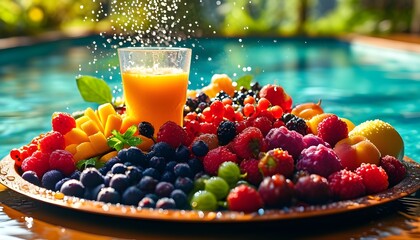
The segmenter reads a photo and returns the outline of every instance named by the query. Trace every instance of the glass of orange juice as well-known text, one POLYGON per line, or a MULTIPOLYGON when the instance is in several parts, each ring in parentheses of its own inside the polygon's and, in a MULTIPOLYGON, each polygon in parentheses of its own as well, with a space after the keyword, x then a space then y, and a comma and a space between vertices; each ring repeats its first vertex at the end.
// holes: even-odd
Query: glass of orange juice
POLYGON ((192 49, 185 48, 163 47, 128 47, 118 49, 119 58, 122 78, 123 92, 126 108, 127 116, 131 118, 137 123, 144 121, 150 122, 154 127, 156 132, 166 121, 172 121, 181 126, 183 125, 183 111, 187 93, 192 49))

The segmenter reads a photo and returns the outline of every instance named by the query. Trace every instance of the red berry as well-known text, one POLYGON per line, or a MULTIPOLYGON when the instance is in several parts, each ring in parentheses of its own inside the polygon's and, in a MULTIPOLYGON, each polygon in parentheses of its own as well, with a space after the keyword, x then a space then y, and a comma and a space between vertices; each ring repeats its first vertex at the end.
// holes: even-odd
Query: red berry
POLYGON ((228 209, 232 211, 239 211, 247 213, 253 212, 263 207, 263 201, 260 195, 257 190, 248 185, 242 184, 232 189, 229 193, 227 197, 227 201, 228 209))
POLYGON ((243 130, 247 128, 247 122, 244 120, 240 121, 235 121, 235 125, 237 134, 242 132, 243 130))
POLYGON ((70 114, 62 112, 54 112, 52 116, 52 129, 55 131, 59 132, 64 135, 76 126, 76 122, 75 120, 70 114))
POLYGON ((225 107, 224 118, 225 118, 231 121, 235 120, 235 111, 233 107, 234 106, 229 105, 225 105, 225 107))
POLYGON ((332 149, 325 146, 321 144, 315 146, 311 146, 302 150, 301 154, 298 159, 296 166, 296 170, 304 170, 310 172, 308 173, 317 174, 326 177, 335 172, 343 169, 341 162, 337 154, 332 149))
POLYGON ((331 192, 329 186, 328 180, 322 176, 314 174, 304 175, 306 176, 299 177, 295 185, 295 191, 297 198, 308 203, 315 204, 319 204, 327 202, 331 196, 331 192))
POLYGON ((269 112, 271 112, 272 116, 276 119, 280 119, 283 115, 283 110, 280 106, 274 105, 276 106, 271 106, 273 107, 269 108, 269 112))
POLYGON ((165 142, 172 146, 175 149, 182 144, 186 145, 185 144, 187 140, 187 135, 185 131, 182 127, 171 121, 168 121, 162 125, 159 129, 158 133, 157 134, 157 142, 165 142))
POLYGON ((245 180, 254 185, 257 186, 259 185, 263 178, 263 177, 258 167, 259 160, 255 159, 246 159, 242 161, 241 161, 240 165, 241 173, 244 174, 245 174, 245 180))
POLYGON ((280 128, 281 126, 285 126, 284 122, 281 120, 279 119, 274 122, 273 123, 272 128, 280 128))
POLYGON ((23 159, 21 159, 21 150, 20 150, 16 148, 15 148, 11 150, 9 154, 11 158, 12 159, 14 160, 16 165, 19 166, 21 166, 23 159))
POLYGON ((56 150, 50 154, 49 160, 50 170, 54 170, 52 169, 58 170, 67 176, 71 175, 76 169, 73 156, 71 153, 65 150, 56 150))
POLYGON ((213 123, 207 122, 203 122, 201 123, 200 124, 200 132, 203 133, 216 134, 217 132, 217 128, 213 123))
POLYGON ((254 120, 252 124, 253 126, 259 128, 263 135, 264 136, 270 131, 272 127, 272 123, 267 117, 263 116, 259 116, 254 120))
POLYGON ((255 102, 255 98, 252 96, 248 95, 244 100, 243 104, 245 105, 248 104, 248 103, 253 105, 255 102))
POLYGON ((210 151, 211 150, 216 148, 219 146, 218 143, 218 138, 216 134, 204 133, 205 134, 200 134, 200 135, 193 139, 192 143, 190 145, 195 142, 200 140, 206 143, 210 151))
POLYGON ((260 152, 262 148, 263 144, 263 136, 261 132, 258 128, 254 127, 248 127, 240 133, 231 141, 230 146, 234 153, 236 153, 238 157, 243 159, 252 158, 256 158, 260 152))
POLYGON ((269 151, 263 155, 259 162, 258 166, 264 177, 265 176, 272 176, 276 174, 280 174, 286 177, 291 177, 293 173, 294 167, 294 161, 292 156, 288 152, 278 148, 269 151))
POLYGON ((220 165, 224 162, 229 161, 233 162, 238 163, 236 154, 230 152, 228 148, 224 146, 221 146, 214 149, 210 150, 204 158, 203 160, 203 164, 205 172, 211 175, 216 175, 220 165))
POLYGON ((292 99, 284 90, 281 86, 267 84, 269 85, 265 85, 260 91, 259 94, 260 98, 266 98, 272 105, 276 105, 280 106, 283 110, 285 112, 290 112, 292 107, 292 99))
POLYGON ((263 97, 264 98, 260 98, 258 102, 257 107, 260 110, 265 110, 269 108, 271 104, 271 102, 267 99, 263 97))
POLYGON ((265 205, 269 207, 281 207, 289 204, 292 200, 294 193, 294 184, 290 179, 286 179, 283 175, 279 174, 274 175, 265 177, 259 186, 258 191, 265 205))
POLYGON ((363 181, 362 177, 361 177, 355 173, 345 169, 344 169, 330 175, 328 178, 329 185, 332 193, 334 197, 340 200, 344 200, 353 199, 365 195, 366 190, 363 181))
POLYGON ((253 104, 251 104, 247 103, 243 108, 243 112, 244 116, 249 117, 253 114, 254 114, 255 110, 255 108, 253 104))
POLYGON ((365 185, 366 191, 368 194, 372 194, 376 193, 381 192, 387 189, 389 184, 388 181, 388 177, 385 171, 382 167, 378 167, 377 165, 368 163, 362 163, 355 171, 358 175, 362 177, 364 185, 365 185))
POLYGON ((224 113, 225 110, 224 105, 220 100, 215 100, 210 106, 210 111, 214 116, 223 117, 224 113))
POLYGON ((327 142, 333 147, 339 141, 343 139, 348 137, 348 131, 347 124, 336 116, 337 115, 333 115, 326 118, 319 123, 317 128, 318 134, 318 136, 322 138, 325 142, 327 142))
POLYGON ((387 155, 380 159, 380 165, 386 172, 388 176, 388 181, 391 186, 396 184, 400 182, 404 178, 406 174, 406 170, 405 166, 401 163, 402 162, 393 156, 387 155))
POLYGON ((49 171, 49 155, 48 153, 44 153, 40 151, 36 151, 30 156, 25 159, 22 163, 21 168, 23 172, 30 171, 34 171, 40 179, 41 179, 45 172, 49 171))
POLYGON ((41 152, 50 154, 51 153, 56 150, 65 148, 65 140, 63 135, 59 132, 55 131, 51 131, 44 135, 44 137, 38 141, 38 147, 41 152))

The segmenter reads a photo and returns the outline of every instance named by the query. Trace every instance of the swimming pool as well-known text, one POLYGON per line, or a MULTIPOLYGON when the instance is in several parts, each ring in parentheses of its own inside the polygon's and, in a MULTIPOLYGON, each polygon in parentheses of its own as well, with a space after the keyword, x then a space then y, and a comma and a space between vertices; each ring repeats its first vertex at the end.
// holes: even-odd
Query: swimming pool
MULTIPOLYGON (((367 120, 379 118, 392 124, 401 134, 405 142, 405 154, 420 162, 420 54, 349 43, 332 39, 259 39, 255 38, 235 39, 214 39, 196 39, 180 44, 193 48, 193 57, 190 76, 190 89, 198 88, 210 82, 211 76, 216 73, 226 73, 234 79, 250 73, 260 84, 275 83, 282 85, 293 98, 295 103, 322 100, 323 109, 349 119, 357 124, 367 120)), ((104 49, 95 51, 101 53, 96 64, 89 64, 93 61, 92 49, 86 48, 96 41, 101 48, 100 38, 83 38, 75 40, 68 40, 36 45, 28 48, 17 48, 0 51, 0 140, 0 156, 6 156, 11 148, 26 144, 35 136, 50 129, 51 114, 55 111, 76 111, 92 105, 83 101, 78 92, 75 81, 75 76, 81 74, 103 76, 111 86, 116 86, 116 96, 120 87, 119 69, 110 67, 115 65, 118 61, 114 55, 115 49, 104 49)))

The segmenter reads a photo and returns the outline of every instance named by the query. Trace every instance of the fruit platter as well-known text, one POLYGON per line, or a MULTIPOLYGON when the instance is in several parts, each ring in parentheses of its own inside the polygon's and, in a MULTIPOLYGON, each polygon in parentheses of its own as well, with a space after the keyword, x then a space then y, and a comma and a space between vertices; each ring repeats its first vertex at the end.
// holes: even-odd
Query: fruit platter
MULTIPOLYGON (((262 86, 248 78, 243 78, 233 81, 227 74, 215 74, 209 85, 197 90, 188 90, 183 112, 183 121, 181 125, 169 120, 157 128, 147 121, 137 121, 130 117, 123 99, 116 98, 74 113, 54 112, 51 118, 51 130, 34 137, 28 144, 12 150, 0 163, 0 183, 32 199, 73 210, 118 217, 187 222, 241 222, 296 219, 328 215, 358 210, 390 202, 414 193, 420 189, 420 165, 404 154, 404 143, 400 135, 390 124, 379 119, 368 120, 356 126, 351 120, 324 111, 321 99, 317 102, 294 103, 292 98, 281 85, 269 84, 262 86)), ((105 82, 101 79, 85 76, 78 79, 79 89, 84 100, 94 93, 83 91, 83 80, 94 86, 104 86, 105 82)))

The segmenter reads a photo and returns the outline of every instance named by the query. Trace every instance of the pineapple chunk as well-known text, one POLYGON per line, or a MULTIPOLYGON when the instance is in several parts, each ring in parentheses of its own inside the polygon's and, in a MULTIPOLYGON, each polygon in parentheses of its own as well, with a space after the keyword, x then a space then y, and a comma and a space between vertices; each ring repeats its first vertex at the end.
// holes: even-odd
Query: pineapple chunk
POLYGON ((78 128, 74 128, 64 135, 65 143, 66 146, 68 146, 72 144, 79 144, 83 142, 88 142, 89 140, 87 134, 82 130, 78 128))
POLYGON ((116 114, 110 114, 112 115, 108 115, 108 120, 107 118, 104 132, 105 137, 108 137, 112 135, 111 132, 113 130, 115 130, 120 131, 120 130, 122 123, 122 119, 120 115, 116 114))
POLYGON ((89 136, 89 139, 92 145, 92 146, 96 153, 96 155, 99 155, 106 152, 111 150, 107 143, 107 139, 106 138, 102 132, 96 132, 98 133, 89 136))

